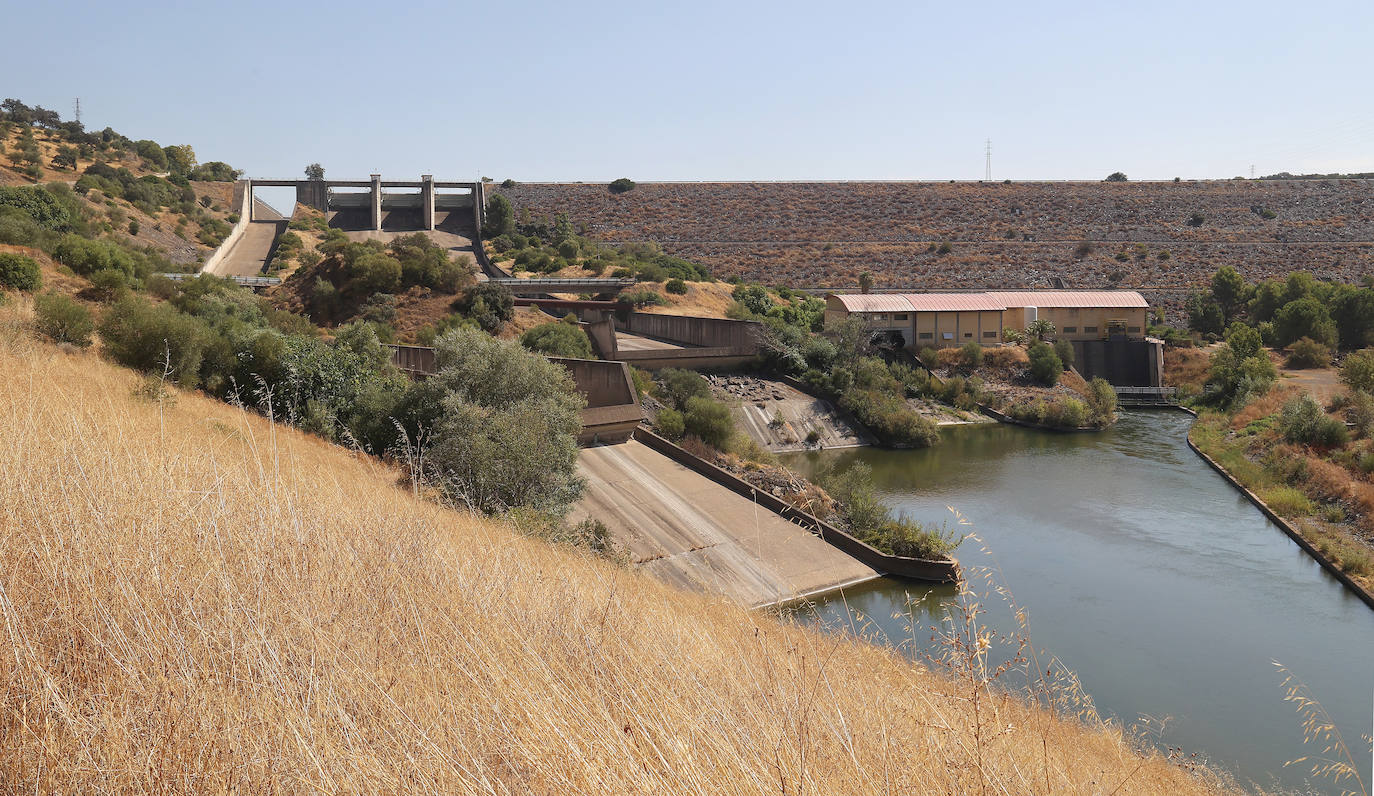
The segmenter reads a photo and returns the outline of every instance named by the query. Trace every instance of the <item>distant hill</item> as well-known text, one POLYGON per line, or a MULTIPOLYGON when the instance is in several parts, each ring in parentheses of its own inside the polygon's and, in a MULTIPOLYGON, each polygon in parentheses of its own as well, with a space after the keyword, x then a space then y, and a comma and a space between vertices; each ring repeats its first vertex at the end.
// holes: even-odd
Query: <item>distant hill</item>
MULTIPOLYGON (((206 257, 228 234, 235 217, 231 206, 232 182, 240 173, 224 162, 198 163, 190 145, 163 146, 152 140, 133 140, 109 128, 93 133, 74 121, 62 121, 58 113, 7 98, 0 105, 0 188, 33 185, 65 186, 77 195, 84 212, 86 236, 104 238, 132 248, 153 248, 174 264, 188 265, 206 257)), ((33 240, 6 240, 0 228, 0 243, 31 245, 33 240)))
POLYGON ((1128 287, 1141 289, 1156 302, 1175 307, 1187 290, 1202 285, 1221 264, 1231 264, 1250 280, 1281 276, 1302 267, 1325 279, 1353 282, 1374 271, 1374 183, 1353 179, 1265 180, 1160 182, 1018 182, 1014 183, 920 182, 641 183, 625 193, 612 193, 606 185, 518 183, 488 188, 509 198, 518 212, 547 217, 563 212, 600 241, 657 241, 668 253, 708 265, 716 276, 806 287, 855 288, 863 270, 874 273, 877 288, 949 289, 954 288, 1044 287, 1060 280, 1070 288, 1128 287))

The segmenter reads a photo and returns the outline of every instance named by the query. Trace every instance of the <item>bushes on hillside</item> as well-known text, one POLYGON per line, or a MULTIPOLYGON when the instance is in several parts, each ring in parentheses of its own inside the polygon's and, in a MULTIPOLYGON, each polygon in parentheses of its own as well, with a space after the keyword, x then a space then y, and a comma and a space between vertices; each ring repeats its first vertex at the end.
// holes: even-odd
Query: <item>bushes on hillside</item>
POLYGON ((839 514, 848 530, 859 539, 885 553, 921 559, 942 559, 949 555, 962 540, 941 529, 932 529, 905 518, 894 518, 889 509, 880 500, 872 480, 872 472, 866 463, 860 462, 841 472, 827 466, 817 473, 816 479, 838 503, 839 514))
POLYGON ((1344 423, 1328 415, 1310 394, 1305 393, 1283 404, 1278 423, 1279 428, 1286 441, 1324 447, 1338 447, 1348 441, 1348 433, 1344 423))
POLYGON ((191 389, 200 383, 200 370, 205 351, 211 341, 205 324, 167 304, 154 305, 137 296, 127 296, 112 305, 100 322, 99 329, 105 350, 116 362, 146 372, 166 372, 169 379, 191 389))
POLYGON ((636 187, 636 183, 628 178, 623 177, 612 181, 608 186, 609 191, 614 194, 625 193, 632 190, 636 187))
POLYGON ((575 322, 555 321, 538 325, 527 330, 520 336, 520 343, 529 350, 551 356, 584 359, 594 358, 590 340, 585 332, 575 322))
POLYGON ((1286 363, 1288 367, 1297 369, 1310 368, 1323 368, 1330 364, 1331 358, 1331 352, 1330 348, 1307 337, 1302 337, 1290 346, 1286 363))
POLYGON ((889 444, 918 447, 927 447, 939 443, 938 428, 932 421, 913 412, 903 399, 894 393, 870 389, 851 389, 842 395, 839 402, 844 409, 853 413, 858 420, 889 444))
POLYGON ((72 218, 69 209, 49 191, 36 186, 21 186, 19 187, 0 187, 0 208, 9 207, 21 211, 42 229, 59 232, 67 231, 71 226, 72 218))
POLYGON ((89 275, 98 271, 111 270, 121 271, 126 277, 146 277, 148 269, 131 252, 110 241, 87 239, 74 234, 68 234, 60 240, 54 250, 53 255, 56 260, 68 266, 75 272, 82 275, 89 275))
POLYGON ((1353 389, 1369 393, 1374 392, 1374 349, 1366 349, 1347 355, 1340 368, 1340 378, 1353 389))
POLYGON ((36 261, 29 257, 20 254, 8 252, 0 252, 0 288, 7 288, 26 291, 34 291, 40 287, 42 282, 40 269, 36 261))
POLYGON ((1027 350, 1030 376, 1038 383, 1047 386, 1054 386, 1057 382, 1064 369, 1062 361, 1053 347, 1046 343, 1036 340, 1031 343, 1027 350))
POLYGON ((505 286, 493 282, 482 282, 468 289, 459 300, 455 302, 454 308, 472 319, 484 330, 488 332, 498 331, 504 323, 512 319, 514 315, 514 296, 505 286))
POLYGON ((560 514, 579 496, 584 483, 575 475, 576 437, 581 428, 580 411, 586 402, 577 393, 566 370, 511 343, 471 330, 454 330, 436 341, 436 374, 423 384, 426 394, 439 397, 433 444, 427 453, 433 477, 451 500, 481 511, 497 512, 521 505, 560 514))
POLYGON ((39 333, 56 342, 67 343, 81 347, 88 347, 91 343, 91 335, 94 330, 94 322, 89 311, 81 304, 61 294, 50 293, 34 296, 35 317, 35 327, 39 333))

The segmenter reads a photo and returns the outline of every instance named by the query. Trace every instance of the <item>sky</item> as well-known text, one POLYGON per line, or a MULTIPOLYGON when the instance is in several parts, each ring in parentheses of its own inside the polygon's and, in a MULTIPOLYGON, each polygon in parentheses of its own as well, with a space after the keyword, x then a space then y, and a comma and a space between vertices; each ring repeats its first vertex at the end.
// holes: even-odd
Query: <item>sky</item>
POLYGON ((258 178, 298 179, 307 163, 320 162, 331 179, 362 179, 376 171, 391 179, 512 179, 523 181, 871 179, 982 179, 990 138, 993 179, 1100 179, 1119 169, 1132 179, 1219 178, 1289 172, 1374 171, 1373 3, 1365 2, 867 2, 381 2, 99 3, 31 0, 6 4, 7 35, 0 51, 0 95, 58 110, 68 119, 78 96, 86 126, 194 148, 201 161, 224 160, 258 178))

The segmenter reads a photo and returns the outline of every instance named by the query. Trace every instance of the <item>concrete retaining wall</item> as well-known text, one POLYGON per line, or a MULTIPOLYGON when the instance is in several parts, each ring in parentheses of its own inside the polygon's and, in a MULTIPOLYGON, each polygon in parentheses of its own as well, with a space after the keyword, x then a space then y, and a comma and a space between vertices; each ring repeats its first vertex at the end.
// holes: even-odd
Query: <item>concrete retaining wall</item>
POLYGON ((663 368, 736 368, 753 363, 757 357, 756 353, 742 354, 736 348, 688 348, 686 349, 664 349, 633 351, 620 350, 616 355, 617 359, 643 369, 652 370, 663 368))
POLYGON ((616 328, 630 333, 680 344, 706 348, 718 348, 733 349, 736 354, 749 355, 758 354, 761 324, 754 321, 743 321, 709 318, 631 312, 622 319, 617 317, 616 328))
POLYGON ((885 554, 834 526, 800 510, 718 467, 692 454, 644 428, 637 428, 634 433, 634 439, 696 472, 776 513, 786 519, 818 533, 823 540, 883 574, 919 581, 942 583, 958 582, 959 566, 956 559, 933 561, 885 554))

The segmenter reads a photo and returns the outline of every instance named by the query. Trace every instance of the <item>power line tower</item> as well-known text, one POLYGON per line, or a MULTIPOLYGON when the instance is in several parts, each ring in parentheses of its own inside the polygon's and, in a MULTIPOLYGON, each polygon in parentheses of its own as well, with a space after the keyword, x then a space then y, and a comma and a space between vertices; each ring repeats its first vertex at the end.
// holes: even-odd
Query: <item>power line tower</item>
POLYGON ((991 151, 991 144, 990 139, 987 139, 985 146, 985 181, 992 181, 991 151))
POLYGON ((80 101, 79 97, 74 99, 74 119, 79 125, 81 121, 81 114, 80 101))
POLYGON ((1254 164, 1250 164, 1250 178, 1253 180, 1255 177, 1255 168, 1254 164))

